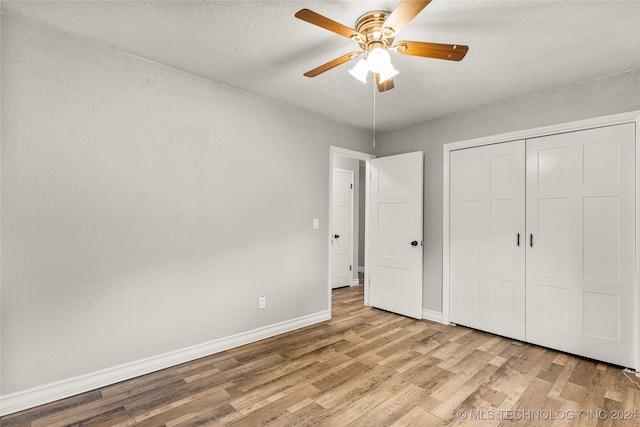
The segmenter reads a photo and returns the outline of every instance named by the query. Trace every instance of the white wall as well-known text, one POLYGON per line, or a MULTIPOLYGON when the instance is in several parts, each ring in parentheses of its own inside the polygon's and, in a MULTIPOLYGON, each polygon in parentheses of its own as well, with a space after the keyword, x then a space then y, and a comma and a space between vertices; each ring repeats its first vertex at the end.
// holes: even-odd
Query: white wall
POLYGON ((640 69, 594 80, 509 101, 498 103, 448 116, 399 130, 377 135, 376 156, 383 156, 421 150, 425 152, 424 219, 424 279, 423 308, 441 313, 442 307, 442 268, 443 156, 442 145, 446 143, 578 120, 640 109, 640 69))
POLYGON ((312 314, 327 311, 327 240, 330 143, 358 151, 371 151, 371 134, 69 36, 11 14, 4 14, 2 25, 2 154, 1 391, 4 395, 312 314), (267 309, 258 311, 259 295, 267 296, 267 309), (312 218, 320 218, 320 230, 312 230, 312 218))

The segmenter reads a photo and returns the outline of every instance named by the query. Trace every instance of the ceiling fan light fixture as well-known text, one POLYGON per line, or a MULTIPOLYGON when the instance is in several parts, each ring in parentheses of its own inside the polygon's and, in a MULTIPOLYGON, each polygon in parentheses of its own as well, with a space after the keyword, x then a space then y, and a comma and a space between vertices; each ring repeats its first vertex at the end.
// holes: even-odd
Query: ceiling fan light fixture
POLYGON ((358 80, 363 83, 366 83, 366 79, 369 69, 366 60, 360 59, 353 68, 349 70, 349 73, 358 80))
POLYGON ((379 72, 380 76, 379 83, 382 83, 390 79, 399 74, 399 71, 396 70, 390 62, 380 73, 379 72))
POLYGON ((366 84, 366 74, 370 71, 375 74, 375 81, 379 92, 385 92, 394 88, 393 76, 399 74, 391 65, 391 59, 388 50, 393 49, 398 54, 455 61, 461 61, 465 56, 470 47, 464 45, 409 41, 395 41, 396 35, 424 9, 433 0, 401 0, 393 11, 381 10, 374 10, 367 12, 358 18, 354 29, 344 25, 309 9, 302 9, 295 13, 295 17, 314 25, 356 42, 361 50, 351 52, 334 59, 303 74, 307 77, 315 77, 358 57, 367 59, 360 60, 349 72, 360 81, 366 84))
POLYGON ((367 63, 369 71, 373 73, 379 73, 383 71, 390 63, 390 56, 386 49, 376 47, 369 51, 367 58, 367 63))

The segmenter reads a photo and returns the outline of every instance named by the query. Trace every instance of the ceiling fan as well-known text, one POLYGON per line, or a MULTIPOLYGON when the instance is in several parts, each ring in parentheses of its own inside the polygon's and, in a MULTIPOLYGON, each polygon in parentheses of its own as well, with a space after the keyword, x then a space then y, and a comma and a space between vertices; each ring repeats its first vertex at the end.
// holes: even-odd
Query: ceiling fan
POLYGON ((308 9, 302 9, 296 13, 295 17, 350 39, 358 43, 361 50, 348 53, 305 73, 306 77, 314 77, 351 60, 360 57, 366 56, 366 60, 362 58, 349 72, 359 80, 366 83, 366 76, 370 70, 374 75, 379 92, 383 92, 394 88, 392 77, 398 74, 391 64, 388 50, 394 50, 400 54, 456 61, 462 60, 468 51, 468 46, 411 41, 401 41, 394 43, 395 36, 432 1, 430 0, 401 0, 394 11, 376 10, 365 13, 357 20, 355 30, 308 9))

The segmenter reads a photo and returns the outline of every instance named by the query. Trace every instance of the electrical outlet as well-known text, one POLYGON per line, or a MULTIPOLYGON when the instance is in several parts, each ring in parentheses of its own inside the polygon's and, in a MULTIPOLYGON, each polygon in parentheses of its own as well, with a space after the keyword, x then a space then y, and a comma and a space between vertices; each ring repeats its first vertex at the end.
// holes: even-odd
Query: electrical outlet
POLYGON ((262 309, 266 308, 266 297, 264 296, 260 296, 259 299, 259 309, 262 309))

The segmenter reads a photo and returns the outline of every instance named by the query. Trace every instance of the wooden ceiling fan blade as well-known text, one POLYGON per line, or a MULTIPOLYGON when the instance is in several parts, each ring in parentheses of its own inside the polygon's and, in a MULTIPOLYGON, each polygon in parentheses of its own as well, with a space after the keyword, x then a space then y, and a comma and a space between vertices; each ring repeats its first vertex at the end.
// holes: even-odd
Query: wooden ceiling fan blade
POLYGON ((358 36, 363 39, 363 36, 355 30, 308 9, 302 9, 295 14, 295 17, 345 37, 352 39, 358 36))
POLYGON ((388 79, 384 82, 380 82, 380 75, 381 74, 377 73, 375 75, 375 79, 378 89, 379 92, 384 92, 392 89, 395 87, 392 79, 388 79))
POLYGON ((308 77, 314 77, 329 70, 334 68, 355 58, 362 55, 365 52, 355 51, 346 54, 324 64, 303 74, 308 77))
POLYGON ((397 50, 397 52, 406 55, 426 57, 446 60, 459 61, 464 58, 469 48, 468 46, 447 44, 408 41, 399 41, 394 46, 397 50))
POLYGON ((392 29, 396 34, 399 32, 424 9, 432 0, 402 0, 384 23, 384 27, 392 29))

